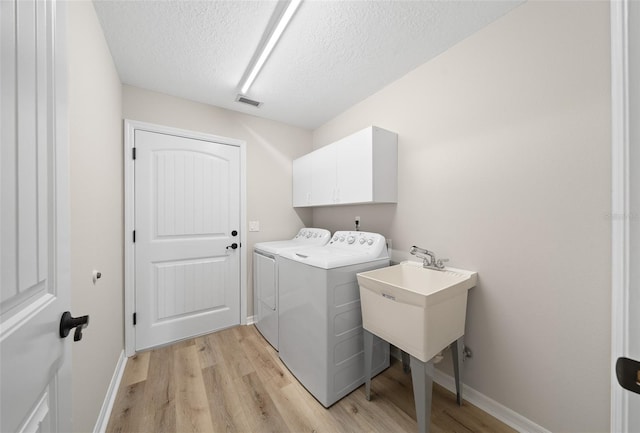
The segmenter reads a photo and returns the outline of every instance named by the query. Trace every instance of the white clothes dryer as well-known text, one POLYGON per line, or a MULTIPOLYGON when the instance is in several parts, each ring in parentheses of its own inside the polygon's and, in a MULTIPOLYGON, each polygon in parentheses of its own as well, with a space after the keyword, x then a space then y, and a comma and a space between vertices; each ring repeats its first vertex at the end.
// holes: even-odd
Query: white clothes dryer
POLYGON ((268 342, 278 351, 278 268, 279 254, 284 251, 308 247, 325 245, 332 237, 328 230, 317 228, 302 228, 293 239, 257 243, 254 245, 253 264, 254 308, 255 325, 268 342))
MULTIPOLYGON (((389 258, 384 237, 380 234, 354 231, 337 231, 326 246, 291 250, 280 254, 279 273, 279 356, 291 372, 320 403, 328 407, 364 383, 364 354, 362 321, 357 273, 388 266, 389 258)), ((373 374, 377 374, 389 366, 389 344, 374 336, 373 374)))

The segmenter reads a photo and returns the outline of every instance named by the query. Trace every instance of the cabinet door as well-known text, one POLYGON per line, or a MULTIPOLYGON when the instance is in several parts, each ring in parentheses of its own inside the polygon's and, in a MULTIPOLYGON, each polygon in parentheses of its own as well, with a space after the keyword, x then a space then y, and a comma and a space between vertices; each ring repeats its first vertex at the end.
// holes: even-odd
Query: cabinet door
POLYGON ((292 201, 294 207, 302 207, 312 205, 311 201, 312 185, 312 174, 313 154, 310 153, 299 158, 293 161, 292 174, 293 179, 292 188, 292 201))
POLYGON ((367 128, 341 140, 335 144, 337 151, 336 159, 337 163, 336 188, 336 203, 358 203, 369 202, 373 200, 372 171, 372 132, 371 128, 367 128))
POLYGON ((330 145, 319 149, 313 152, 313 159, 311 171, 312 186, 311 201, 311 205, 327 205, 335 203, 336 181, 336 146, 330 145))

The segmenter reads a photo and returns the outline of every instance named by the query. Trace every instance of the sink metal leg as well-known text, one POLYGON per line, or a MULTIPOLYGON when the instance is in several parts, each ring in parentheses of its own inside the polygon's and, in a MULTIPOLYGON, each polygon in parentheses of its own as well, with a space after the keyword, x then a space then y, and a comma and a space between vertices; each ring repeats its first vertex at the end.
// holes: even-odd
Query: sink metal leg
POLYGON ((365 396, 368 402, 370 400, 371 382, 372 368, 373 346, 373 334, 363 328, 364 344, 364 360, 365 364, 364 368, 365 382, 365 396))
POLYGON ((431 406, 432 400, 432 386, 434 371, 434 366, 432 360, 427 362, 423 362, 411 355, 410 360, 411 371, 418 428, 419 433, 428 433, 430 425, 431 406))
POLYGON ((457 402, 460 407, 462 404, 462 382, 461 378, 462 370, 463 355, 464 351, 463 338, 461 337, 450 345, 452 353, 452 357, 454 369, 456 390, 457 396, 457 402))
POLYGON ((403 372, 406 374, 410 372, 410 356, 407 352, 401 351, 402 364, 403 368, 403 372))

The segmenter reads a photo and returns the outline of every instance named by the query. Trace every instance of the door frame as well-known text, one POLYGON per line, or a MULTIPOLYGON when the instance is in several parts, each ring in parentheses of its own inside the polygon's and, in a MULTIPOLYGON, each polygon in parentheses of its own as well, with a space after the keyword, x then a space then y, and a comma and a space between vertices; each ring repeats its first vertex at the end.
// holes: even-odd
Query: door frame
MULTIPOLYGON (((135 193, 133 151, 136 130, 165 134, 186 138, 212 142, 240 147, 240 244, 247 246, 246 233, 246 142, 242 140, 144 122, 127 119, 124 119, 124 240, 124 305, 125 355, 129 357, 135 354, 135 331, 133 323, 133 314, 135 310, 135 251, 132 235, 135 225, 135 193)), ((245 325, 247 321, 247 248, 240 248, 240 324, 245 325)))
MULTIPOLYGON (((632 284, 631 275, 630 253, 632 244, 639 241, 631 236, 630 225, 631 219, 639 217, 632 214, 630 198, 631 194, 631 170, 639 170, 631 161, 629 152, 630 146, 630 115, 629 100, 631 96, 629 82, 629 39, 630 17, 628 12, 629 0, 615 0, 610 2, 611 44, 611 109, 612 131, 611 153, 612 159, 612 197, 610 214, 612 235, 611 245, 612 323, 610 381, 611 385, 610 426, 613 432, 627 432, 629 428, 630 411, 628 393, 617 383, 615 368, 617 358, 629 354, 630 322, 630 308, 629 301, 632 284)), ((632 283, 637 287, 638 281, 632 283)))

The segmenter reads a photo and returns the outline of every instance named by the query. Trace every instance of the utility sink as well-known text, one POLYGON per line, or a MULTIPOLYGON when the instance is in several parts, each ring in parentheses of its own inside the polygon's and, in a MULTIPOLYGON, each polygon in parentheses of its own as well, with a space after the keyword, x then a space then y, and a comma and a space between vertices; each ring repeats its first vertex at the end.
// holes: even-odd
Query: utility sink
POLYGON ((476 285, 478 273, 448 267, 441 271, 424 268, 421 262, 407 261, 396 265, 357 274, 360 291, 363 325, 365 329, 403 350, 421 361, 426 362, 464 334, 468 290, 476 285))

